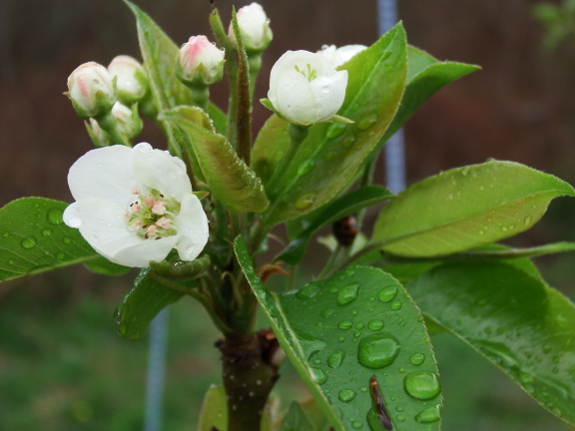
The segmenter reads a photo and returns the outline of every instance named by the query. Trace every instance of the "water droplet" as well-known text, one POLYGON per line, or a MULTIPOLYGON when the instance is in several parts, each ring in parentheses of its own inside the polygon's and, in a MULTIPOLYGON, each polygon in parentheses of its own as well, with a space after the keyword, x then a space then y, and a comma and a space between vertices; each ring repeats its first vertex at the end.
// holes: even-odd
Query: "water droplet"
POLYGON ((385 302, 390 302, 396 296, 397 292, 397 287, 396 285, 393 285, 385 287, 380 291, 379 296, 380 301, 385 302))
POLYGON ((52 234, 52 230, 47 228, 42 230, 42 236, 47 237, 51 235, 52 234))
POLYGON ((341 321, 338 325, 338 328, 343 329, 349 329, 352 327, 353 323, 349 320, 343 320, 345 321, 341 321))
POLYGON ((507 368, 517 368, 519 363, 514 354, 510 351, 508 347, 500 343, 490 342, 483 340, 477 340, 476 344, 484 350, 498 362, 502 365, 507 368))
POLYGON ((361 332, 359 331, 355 331, 353 335, 355 336, 353 337, 357 337, 361 336, 361 332))
POLYGON ((384 327, 384 323, 380 320, 374 319, 368 323, 368 328, 371 330, 376 331, 380 330, 384 327))
POLYGON ((347 403, 354 399, 356 395, 356 393, 352 390, 348 389, 344 389, 339 392, 339 396, 338 396, 341 401, 347 403))
POLYGON ((361 365, 370 368, 377 369, 385 367, 393 363, 400 350, 401 346, 398 340, 390 334, 386 332, 381 332, 383 333, 374 334, 361 339, 358 348, 358 360, 361 365))
POLYGON ((376 113, 372 113, 363 117, 357 122, 357 126, 359 130, 365 130, 369 128, 375 124, 378 121, 378 117, 376 113))
POLYGON ((347 126, 346 125, 345 123, 333 123, 328 129, 326 136, 329 139, 334 139, 341 135, 345 130, 347 126))
POLYGON ((57 209, 52 209, 47 212, 47 218, 48 222, 54 225, 59 225, 63 223, 62 212, 61 210, 57 209))
POLYGON ((430 423, 438 421, 441 416, 440 404, 436 404, 427 408, 415 416, 415 420, 420 423, 430 423))
POLYGON ((423 371, 411 373, 404 378, 404 388, 411 397, 421 400, 428 400, 433 398, 439 394, 441 390, 441 387, 438 378, 436 374, 423 371))
POLYGON ((313 203, 316 197, 316 193, 308 193, 299 197, 296 201, 295 205, 296 209, 300 210, 304 210, 310 207, 313 203))
POLYGON ((535 388, 531 385, 524 385, 524 389, 530 394, 534 394, 535 392, 535 388))
POLYGON ((425 359, 425 355, 421 353, 414 353, 410 358, 410 362, 415 365, 419 365, 423 363, 425 359))
POLYGON ((67 236, 65 236, 62 240, 63 243, 68 244, 71 242, 71 238, 67 236))
POLYGON ((342 144, 344 148, 347 148, 351 147, 356 140, 357 139, 356 136, 352 135, 348 135, 344 140, 342 144))
POLYGON ((299 166, 298 171, 298 175, 303 176, 309 173, 312 169, 314 165, 314 164, 313 160, 307 160, 299 166))
POLYGON ((335 309, 333 308, 326 308, 328 309, 324 309, 321 313, 321 317, 326 318, 332 315, 335 311, 335 309))
POLYGON ((364 324, 361 322, 359 322, 354 326, 358 329, 362 329, 364 328, 364 324))
POLYGON ((25 237, 21 242, 22 247, 26 248, 24 249, 29 249, 33 248, 36 244, 36 241, 34 237, 25 237))
POLYGON ((484 235, 485 233, 485 231, 484 230, 479 230, 478 232, 480 235, 484 235))
POLYGON ((363 426, 361 422, 355 421, 353 422, 352 423, 353 428, 357 429, 361 429, 363 426))
POLYGON ((330 151, 322 158, 327 161, 328 161, 332 159, 336 156, 336 152, 334 151, 330 151))
POLYGON ((328 378, 324 371, 318 368, 312 367, 311 370, 312 378, 319 384, 324 384, 327 380, 328 378))
POLYGON ((355 283, 349 285, 345 287, 339 292, 337 300, 338 304, 341 306, 348 304, 354 301, 357 297, 358 292, 359 288, 359 284, 355 283))
POLYGON ((393 301, 390 306, 391 309, 394 310, 398 310, 402 307, 402 303, 399 301, 393 301))
POLYGON ((301 299, 308 299, 313 297, 320 291, 320 287, 316 284, 308 284, 300 289, 296 294, 296 298, 301 299))
POLYGON ((342 363, 346 355, 347 354, 343 351, 341 350, 337 350, 334 352, 328 357, 327 362, 329 367, 334 368, 338 368, 342 363))

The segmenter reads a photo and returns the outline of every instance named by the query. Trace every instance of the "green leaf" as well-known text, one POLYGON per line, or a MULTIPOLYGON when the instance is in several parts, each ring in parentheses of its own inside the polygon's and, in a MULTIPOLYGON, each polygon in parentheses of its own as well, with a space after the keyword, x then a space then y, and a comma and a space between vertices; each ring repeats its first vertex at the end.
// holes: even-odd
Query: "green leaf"
POLYGON ((309 397, 309 398, 299 403, 301 407, 310 421, 312 425, 314 430, 319 431, 327 431, 330 427, 329 422, 321 409, 313 397, 309 397))
POLYGON ((575 308, 569 300, 543 282, 510 265, 483 262, 441 265, 419 278, 407 284, 407 288, 424 313, 472 347, 507 374, 540 404, 566 421, 575 424, 575 321, 575 308))
POLYGON ((260 130, 255 140, 251 155, 252 167, 255 172, 261 179, 265 185, 273 174, 277 164, 286 151, 290 143, 290 138, 288 132, 288 123, 274 114, 268 119, 260 130))
POLYGON ((289 409, 284 418, 280 426, 279 431, 315 431, 315 430, 309 419, 304 411, 300 405, 296 402, 292 402, 289 409))
MULTIPOLYGON (((402 26, 397 25, 372 46, 356 55, 343 67, 348 70, 349 76, 345 102, 338 114, 356 122, 352 124, 338 123, 322 123, 311 126, 307 138, 303 141, 282 178, 275 182, 273 190, 266 190, 271 202, 270 208, 264 216, 264 224, 271 225, 300 216, 321 206, 330 200, 347 185, 356 173, 362 162, 383 135, 395 115, 404 90, 407 71, 407 59, 405 33, 402 26)), ((264 145, 265 149, 254 149, 254 163, 260 171, 263 166, 272 164, 276 158, 273 150, 268 157, 267 147, 276 145, 275 141, 269 141, 263 137, 256 140, 256 145, 264 145)), ((263 133, 269 133, 273 137, 275 133, 267 129, 263 133)), ((276 124, 278 120, 269 120, 276 124)))
POLYGON ((426 179, 409 187, 380 212, 374 231, 374 241, 381 241, 383 250, 396 255, 411 257, 428 257, 444 255, 474 248, 515 235, 528 229, 542 217, 551 199, 564 195, 574 196, 575 192, 570 185, 555 177, 513 162, 491 161, 483 164, 454 169, 426 179))
POLYGON ((0 282, 33 275, 63 267, 80 263, 101 262, 101 257, 82 237, 77 229, 71 228, 64 224, 62 217, 63 212, 69 204, 59 201, 36 197, 16 199, 0 209, 0 282))
POLYGON ((290 264, 297 264, 302 260, 312 235, 318 230, 344 217, 354 213, 362 209, 385 201, 395 196, 386 189, 375 186, 367 186, 355 190, 331 202, 327 205, 315 211, 304 216, 306 227, 274 260, 276 261, 281 260, 290 264))
POLYGON ((225 137, 207 129, 205 125, 208 120, 203 111, 193 107, 186 107, 182 106, 162 113, 161 117, 183 130, 188 136, 205 179, 208 184, 213 195, 229 210, 233 212, 245 211, 262 212, 269 204, 260 180, 248 166, 241 160, 225 137))
POLYGON ((376 376, 385 409, 396 429, 438 431, 441 398, 436 366, 433 354, 421 315, 405 290, 393 277, 376 268, 356 267, 339 273, 328 279, 308 284, 299 290, 278 294, 268 291, 256 275, 243 239, 239 236, 235 242, 235 250, 238 261, 282 347, 334 428, 339 431, 360 429, 372 429, 384 431, 379 415, 373 413, 374 403, 368 389, 371 375, 376 376), (435 416, 433 422, 419 423, 415 417, 421 418, 423 412, 435 416))
MULTIPOLYGON (((120 335, 126 339, 131 340, 136 340, 140 338, 153 319, 162 309, 180 299, 183 295, 182 293, 166 288, 153 278, 149 267, 143 269, 134 282, 134 287, 124 298, 124 302, 116 310, 115 315, 115 319, 120 335)), ((182 285, 182 290, 189 288, 195 285, 195 280, 177 283, 182 285)))
POLYGON ((227 127, 227 116, 216 106, 210 103, 208 106, 208 114, 210 118, 213 122, 215 129, 218 133, 225 136, 227 127))
POLYGON ((83 264, 91 271, 103 275, 121 275, 127 273, 131 268, 125 266, 119 265, 110 261, 102 256, 98 256, 98 257, 83 264))

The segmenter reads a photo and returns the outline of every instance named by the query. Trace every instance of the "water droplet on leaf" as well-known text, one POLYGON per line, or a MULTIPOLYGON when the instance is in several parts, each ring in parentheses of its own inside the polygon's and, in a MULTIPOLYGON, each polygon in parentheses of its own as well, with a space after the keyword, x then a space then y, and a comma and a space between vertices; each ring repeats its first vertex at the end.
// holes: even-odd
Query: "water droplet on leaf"
POLYGON ((61 210, 57 209, 52 209, 47 212, 47 218, 48 222, 54 225, 59 225, 63 223, 62 212, 61 210))
POLYGON ((359 284, 355 283, 345 287, 339 292, 337 300, 338 304, 341 306, 348 304, 354 301, 357 297, 358 292, 359 288, 359 284))
POLYGON ((337 350, 331 354, 328 358, 327 362, 329 367, 334 368, 338 368, 342 363, 346 355, 344 351, 340 350, 337 350))
POLYGON ((31 237, 25 237, 21 242, 22 247, 26 248, 24 249, 29 249, 33 248, 36 244, 36 242, 35 238, 31 237))
POLYGON ((312 367, 311 370, 312 378, 319 384, 324 384, 327 380, 328 378, 324 371, 318 368, 312 367))
POLYGON ((376 331, 380 330, 384 327, 384 323, 380 320, 376 319, 371 321, 368 323, 368 328, 374 331, 376 331))
POLYGON ((420 423, 430 423, 438 421, 441 416, 440 404, 436 404, 427 408, 415 416, 415 420, 420 423))
POLYGON ((389 333, 383 331, 382 333, 374 334, 361 339, 358 348, 358 362, 362 365, 369 368, 376 369, 382 368, 390 365, 394 361, 398 354, 401 346, 398 340, 389 333))
POLYGON ((341 321, 338 325, 338 328, 343 329, 349 329, 352 327, 353 323, 349 320, 343 320, 345 321, 341 321))
POLYGON ((355 398, 356 394, 353 390, 348 389, 344 389, 339 392, 339 396, 338 396, 341 401, 347 403, 351 401, 355 398))
POLYGON ((300 210, 304 210, 310 207, 313 203, 315 199, 316 195, 315 193, 308 193, 299 197, 296 201, 295 205, 296 209, 300 210))
POLYGON ((390 302, 396 296, 397 292, 397 286, 393 285, 385 287, 380 291, 379 296, 379 300, 383 302, 390 302))
POLYGON ((296 298, 301 299, 308 299, 313 297, 320 291, 320 287, 316 284, 308 284, 300 289, 296 294, 296 298))
POLYGON ((439 394, 441 390, 441 387, 438 378, 436 374, 423 371, 411 373, 404 378, 404 388, 411 397, 421 400, 428 400, 433 398, 439 394))
POLYGON ((421 353, 413 353, 410 358, 410 362, 415 365, 419 365, 423 363, 425 359, 425 355, 421 353))

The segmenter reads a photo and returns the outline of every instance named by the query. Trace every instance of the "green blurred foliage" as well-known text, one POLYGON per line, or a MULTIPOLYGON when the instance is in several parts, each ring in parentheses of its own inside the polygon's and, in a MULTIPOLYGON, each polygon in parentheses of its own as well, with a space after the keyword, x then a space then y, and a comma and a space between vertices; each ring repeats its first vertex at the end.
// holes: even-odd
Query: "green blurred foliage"
POLYGON ((543 44, 546 49, 553 50, 560 44, 566 42, 575 43, 575 0, 563 0, 560 6, 555 5, 551 3, 538 3, 533 5, 531 10, 533 15, 541 24, 545 28, 546 33, 543 39, 543 44))

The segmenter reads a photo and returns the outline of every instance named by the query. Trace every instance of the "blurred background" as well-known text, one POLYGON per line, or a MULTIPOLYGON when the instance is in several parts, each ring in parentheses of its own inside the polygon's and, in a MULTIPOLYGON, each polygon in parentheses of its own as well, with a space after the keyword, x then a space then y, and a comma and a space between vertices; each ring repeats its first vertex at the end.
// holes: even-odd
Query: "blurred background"
MULTIPOLYGON (((402 0, 398 6, 410 43, 440 58, 482 65, 483 69, 441 90, 414 115, 405 128, 408 184, 457 166, 484 162, 489 157, 520 162, 575 184, 575 49, 572 39, 573 14, 554 8, 539 9, 539 19, 534 19, 533 0, 402 0)), ((117 335, 111 313, 129 290, 134 273, 116 279, 97 276, 79 267, 0 285, 0 430, 95 430, 128 431, 142 429, 148 341, 126 342, 117 335)), ((67 170, 76 159, 92 147, 89 137, 65 96, 67 76, 80 64, 91 60, 106 65, 119 53, 140 58, 134 20, 121 0, 0 0, 0 206, 22 196, 39 196, 71 201, 66 181, 67 170)), ((433 337, 446 397, 443 431, 573 429, 543 410, 491 365, 445 333, 433 337)), ((275 38, 265 55, 255 97, 265 97, 269 67, 287 49, 319 50, 323 44, 372 44, 377 37, 376 0, 325 0, 259 0, 270 18, 275 38)), ((217 337, 200 306, 184 298, 171 312, 164 430, 193 431, 205 390, 210 383, 218 383, 218 351, 211 345, 217 337)), ((209 0, 136 0, 179 45, 195 34, 210 34, 207 18, 210 10, 209 0)), ((575 241, 575 202, 558 198, 539 225, 508 242, 515 245, 528 246, 561 240, 575 241)), ((549 284, 575 298, 575 259, 571 254, 539 258, 538 263, 549 284)), ((277 390, 286 396, 306 397, 306 392, 287 364, 277 390)), ((158 148, 166 145, 160 133, 148 122, 141 137, 158 148)), ((215 0, 227 24, 232 4, 242 7, 249 2, 215 0)), ((254 107, 256 131, 270 114, 262 106, 254 107)), ((226 107, 225 84, 211 91, 217 104, 226 107)))

